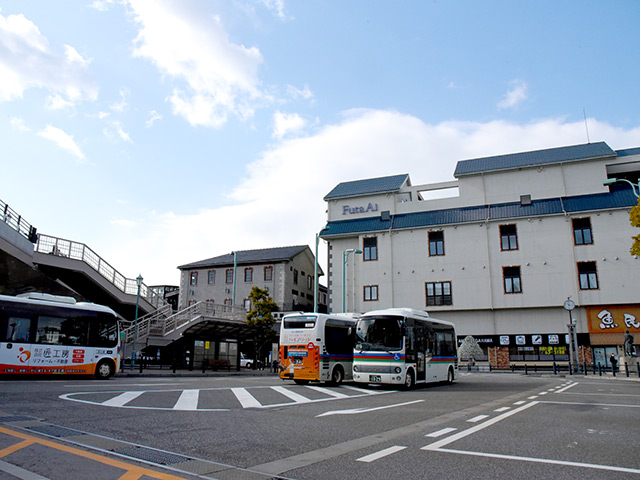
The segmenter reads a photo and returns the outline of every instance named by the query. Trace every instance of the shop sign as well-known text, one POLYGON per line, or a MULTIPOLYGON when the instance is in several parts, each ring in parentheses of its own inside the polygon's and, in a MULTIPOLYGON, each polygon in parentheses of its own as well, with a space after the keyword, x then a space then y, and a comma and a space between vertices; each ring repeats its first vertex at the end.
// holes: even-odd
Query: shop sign
POLYGON ((607 307, 588 307, 587 312, 589 323, 589 333, 624 333, 626 329, 632 332, 640 332, 640 307, 634 306, 611 306, 607 307))
POLYGON ((376 212, 380 209, 377 203, 368 203, 367 207, 363 206, 358 206, 352 207, 348 205, 343 205, 343 211, 342 215, 347 215, 360 214, 372 212, 376 212))

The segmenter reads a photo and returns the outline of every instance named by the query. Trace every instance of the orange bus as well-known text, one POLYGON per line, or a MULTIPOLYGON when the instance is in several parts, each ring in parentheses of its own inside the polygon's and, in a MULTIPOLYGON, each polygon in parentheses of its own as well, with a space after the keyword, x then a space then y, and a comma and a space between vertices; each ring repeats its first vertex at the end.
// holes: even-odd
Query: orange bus
POLYGON ((314 313, 298 313, 285 315, 282 320, 280 332, 279 360, 280 378, 293 380, 296 384, 306 384, 311 381, 330 382, 336 384, 352 380, 353 352, 356 319, 346 315, 333 315, 314 313))
POLYGON ((108 307, 89 303, 76 302, 75 298, 38 293, 27 293, 16 297, 0 295, 0 375, 13 374, 76 374, 93 375, 102 379, 110 378, 118 370, 120 347, 119 321, 116 313, 108 307))

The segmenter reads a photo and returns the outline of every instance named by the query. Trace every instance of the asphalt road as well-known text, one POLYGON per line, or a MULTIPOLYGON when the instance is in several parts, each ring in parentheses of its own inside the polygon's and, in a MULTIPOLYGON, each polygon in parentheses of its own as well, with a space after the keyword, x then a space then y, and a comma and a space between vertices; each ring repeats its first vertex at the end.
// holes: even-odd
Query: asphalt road
POLYGON ((473 479, 517 478, 526 479, 640 479, 640 382, 619 378, 571 376, 567 377, 488 373, 461 374, 454 385, 435 385, 404 391, 347 384, 337 387, 320 384, 300 386, 269 376, 191 377, 116 377, 108 381, 68 378, 49 380, 0 380, 0 479, 140 478, 299 479, 387 479, 406 478, 473 479))

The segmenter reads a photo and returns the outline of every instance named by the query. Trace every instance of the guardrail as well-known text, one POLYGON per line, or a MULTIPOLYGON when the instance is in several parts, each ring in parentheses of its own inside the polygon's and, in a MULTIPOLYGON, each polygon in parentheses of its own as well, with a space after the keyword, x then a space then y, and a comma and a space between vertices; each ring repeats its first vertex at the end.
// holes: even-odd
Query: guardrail
POLYGON ((23 219, 23 217, 13 210, 4 201, 0 200, 0 219, 27 239, 33 243, 36 243, 37 239, 37 229, 23 219))
MULTIPOLYGON (((127 278, 119 272, 90 248, 82 243, 46 235, 39 234, 37 240, 35 247, 35 251, 39 253, 49 254, 81 261, 86 264, 121 291, 126 294, 137 295, 137 280, 127 278)), ((143 283, 140 288, 140 296, 145 299, 156 308, 160 308, 169 304, 154 291, 143 283)))

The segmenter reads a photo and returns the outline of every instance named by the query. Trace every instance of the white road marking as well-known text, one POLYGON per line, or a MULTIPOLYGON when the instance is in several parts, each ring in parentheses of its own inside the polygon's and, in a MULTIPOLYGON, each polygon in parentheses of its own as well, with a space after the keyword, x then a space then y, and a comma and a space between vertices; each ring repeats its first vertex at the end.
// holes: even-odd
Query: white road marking
POLYGON ((523 461, 535 463, 539 463, 587 468, 627 473, 640 474, 640 469, 636 469, 621 467, 593 464, 558 460, 528 457, 516 456, 478 452, 458 450, 448 449, 438 449, 439 452, 444 452, 483 457, 523 461))
POLYGON ((330 389, 317 386, 310 386, 306 388, 308 388, 322 393, 326 395, 331 396, 335 398, 347 398, 350 396, 330 389))
POLYGON ((199 390, 195 389, 190 389, 188 390, 184 390, 176 403, 173 408, 175 410, 198 410, 199 390))
POLYGON ((476 423, 489 417, 489 415, 479 415, 477 416, 467 420, 468 423, 476 423))
POLYGON ((369 463, 402 450, 406 449, 408 447, 400 446, 393 446, 375 453, 357 459, 357 461, 362 462, 369 463))
POLYGON ((271 387, 273 390, 278 392, 294 401, 296 403, 308 403, 312 401, 312 400, 288 389, 284 387, 280 386, 271 387))
POLYGON ((352 390, 360 393, 364 393, 370 395, 374 395, 391 392, 392 391, 385 390, 387 391, 379 391, 357 387, 349 385, 345 385, 341 388, 344 388, 352 390))
POLYGON ((325 416, 336 415, 346 415, 364 413, 402 406, 423 402, 425 400, 416 400, 399 404, 382 406, 378 407, 368 408, 360 408, 345 410, 339 410, 326 412, 322 414, 317 415, 316 418, 325 416))
POLYGON ((243 408, 253 408, 260 407, 263 405, 254 398, 247 390, 246 388, 231 388, 232 393, 236 396, 237 399, 241 404, 243 408))
POLYGON ((423 450, 436 450, 446 445, 484 429, 500 421, 538 404, 540 402, 535 401, 524 405, 518 408, 493 418, 481 424, 477 425, 444 439, 421 448, 423 450))
POLYGON ((519 402, 514 402, 514 405, 521 405, 527 402, 523 401, 517 401, 519 402))
POLYGON ((425 435, 427 437, 436 438, 454 431, 458 429, 456 428, 448 427, 450 428, 445 428, 441 430, 425 435))
POLYGON ((575 386, 579 384, 577 383, 571 383, 569 384, 563 388, 556 391, 556 393, 563 393, 570 388, 574 387, 575 386))
POLYGON ((498 413, 500 413, 504 412, 508 410, 510 410, 511 407, 503 407, 501 408, 495 409, 494 411, 498 413))
POLYGON ((538 396, 534 396, 536 395, 528 397, 528 400, 536 400, 534 399, 538 398, 538 396))
POLYGON ((110 406, 121 407, 125 405, 136 398, 142 395, 146 391, 132 391, 128 392, 125 392, 119 395, 101 403, 100 404, 104 406, 110 406))

